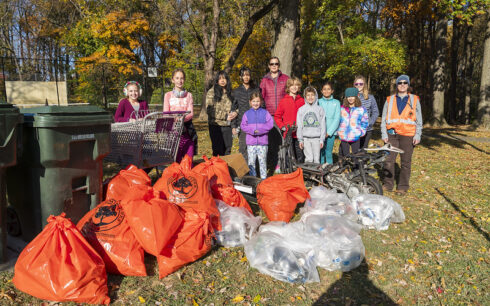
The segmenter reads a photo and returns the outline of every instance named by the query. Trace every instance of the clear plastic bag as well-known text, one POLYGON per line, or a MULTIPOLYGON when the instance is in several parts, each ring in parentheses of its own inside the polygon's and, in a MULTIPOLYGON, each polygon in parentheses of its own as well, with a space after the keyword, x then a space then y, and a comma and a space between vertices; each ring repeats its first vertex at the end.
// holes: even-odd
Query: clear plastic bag
POLYGON ((337 193, 337 191, 320 186, 316 186, 311 189, 309 193, 311 198, 306 200, 304 207, 300 209, 300 214, 304 214, 310 211, 321 211, 340 216, 343 216, 348 219, 353 221, 357 221, 357 210, 352 204, 349 198, 343 193, 337 193))
POLYGON ((301 217, 301 222, 304 223, 305 237, 314 248, 316 252, 316 260, 319 267, 332 271, 336 270, 349 271, 359 266, 365 255, 365 250, 360 234, 361 226, 340 216, 332 215, 327 212, 312 211, 305 214, 301 217))
POLYGON ((319 282, 320 280, 316 267, 315 252, 309 244, 295 245, 292 241, 286 242, 286 237, 274 232, 277 228, 273 230, 268 230, 260 232, 244 245, 245 254, 251 266, 257 269, 262 273, 269 275, 279 280, 294 283, 319 282))
POLYGON ((385 196, 369 194, 364 194, 356 196, 352 200, 352 202, 357 208, 359 222, 367 228, 381 230, 387 230, 391 222, 399 223, 404 222, 405 216, 401 207, 397 202, 385 196))
POLYGON ((255 217, 244 207, 233 207, 228 205, 222 201, 216 200, 217 205, 220 212, 220 219, 222 227, 222 231, 215 231, 217 242, 224 247, 233 247, 240 246, 250 239, 261 223, 263 219, 259 216, 255 217))

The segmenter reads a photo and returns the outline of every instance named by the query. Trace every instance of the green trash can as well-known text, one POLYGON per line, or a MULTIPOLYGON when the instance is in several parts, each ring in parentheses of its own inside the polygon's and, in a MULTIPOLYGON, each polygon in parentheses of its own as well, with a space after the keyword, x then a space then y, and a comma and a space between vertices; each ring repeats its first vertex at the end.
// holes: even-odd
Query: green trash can
POLYGON ((10 204, 17 214, 23 239, 30 242, 43 228, 49 215, 58 215, 63 211, 76 224, 89 210, 102 201, 102 194, 103 159, 110 151, 110 136, 112 116, 107 112, 95 106, 46 106, 33 108, 23 109, 24 121, 22 127, 23 151, 16 166, 7 169, 7 192, 10 204))
POLYGON ((7 248, 6 242, 7 236, 7 215, 6 182, 6 168, 15 165, 17 161, 17 151, 19 130, 18 127, 22 120, 23 116, 20 114, 19 109, 10 104, 0 102, 0 262, 6 262, 7 248))

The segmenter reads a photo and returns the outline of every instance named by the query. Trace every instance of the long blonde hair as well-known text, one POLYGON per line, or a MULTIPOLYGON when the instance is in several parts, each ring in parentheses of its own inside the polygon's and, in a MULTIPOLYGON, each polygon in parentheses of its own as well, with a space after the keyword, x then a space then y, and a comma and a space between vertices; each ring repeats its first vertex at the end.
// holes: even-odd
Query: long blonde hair
POLYGON ((357 75, 356 77, 355 75, 354 84, 358 79, 362 80, 364 84, 362 92, 364 98, 366 101, 369 97, 369 91, 367 82, 365 77, 361 75, 357 75))

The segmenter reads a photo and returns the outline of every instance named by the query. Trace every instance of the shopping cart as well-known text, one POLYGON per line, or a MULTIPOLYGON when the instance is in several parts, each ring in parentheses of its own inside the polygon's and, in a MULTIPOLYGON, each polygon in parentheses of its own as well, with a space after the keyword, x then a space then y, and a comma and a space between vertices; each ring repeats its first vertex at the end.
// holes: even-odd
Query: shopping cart
POLYGON ((148 168, 171 164, 175 161, 184 124, 184 118, 187 112, 143 112, 132 113, 131 118, 137 118, 129 122, 119 123, 113 123, 111 126, 111 153, 104 160, 118 164, 122 167, 132 164, 140 168, 148 168))

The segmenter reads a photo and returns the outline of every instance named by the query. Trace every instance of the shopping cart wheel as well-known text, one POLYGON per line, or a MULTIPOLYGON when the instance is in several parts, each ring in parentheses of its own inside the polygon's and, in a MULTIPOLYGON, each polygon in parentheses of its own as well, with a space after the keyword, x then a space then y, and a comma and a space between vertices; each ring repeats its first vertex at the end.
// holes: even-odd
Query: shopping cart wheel
POLYGON ((14 208, 10 207, 7 207, 7 233, 12 236, 20 236, 22 233, 21 228, 20 221, 14 208))

